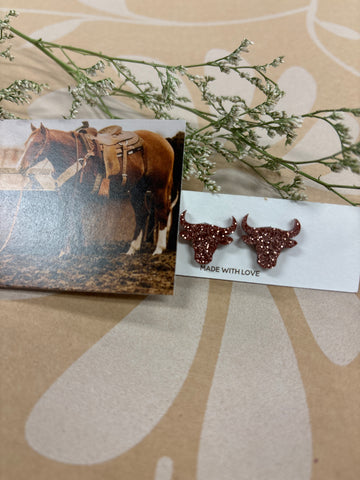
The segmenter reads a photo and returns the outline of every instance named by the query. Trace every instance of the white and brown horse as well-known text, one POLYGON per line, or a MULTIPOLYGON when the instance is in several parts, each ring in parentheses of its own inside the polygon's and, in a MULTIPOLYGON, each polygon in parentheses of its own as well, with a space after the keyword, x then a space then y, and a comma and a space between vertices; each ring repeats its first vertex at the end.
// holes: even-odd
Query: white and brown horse
MULTIPOLYGON (((102 160, 99 146, 95 140, 91 142, 83 135, 77 131, 66 131, 48 129, 42 123, 38 129, 31 124, 32 132, 26 142, 24 151, 18 163, 19 171, 23 174, 40 162, 46 159, 53 165, 53 171, 52 176, 63 201, 63 206, 68 227, 62 226, 63 229, 70 228, 72 237, 71 241, 78 245, 82 243, 82 232, 80 215, 76 214, 78 203, 90 198, 97 178, 105 178, 105 167, 102 160)), ((143 142, 143 151, 128 155, 126 172, 127 176, 126 186, 123 186, 123 179, 121 174, 110 177, 110 190, 115 197, 125 190, 130 196, 130 200, 134 210, 136 222, 133 239, 127 253, 132 254, 139 250, 142 242, 148 211, 145 199, 147 191, 151 191, 155 213, 156 245, 153 254, 160 254, 166 249, 168 233, 171 226, 171 216, 172 208, 171 197, 173 182, 174 152, 168 141, 160 135, 150 131, 140 130, 136 132, 143 142)))

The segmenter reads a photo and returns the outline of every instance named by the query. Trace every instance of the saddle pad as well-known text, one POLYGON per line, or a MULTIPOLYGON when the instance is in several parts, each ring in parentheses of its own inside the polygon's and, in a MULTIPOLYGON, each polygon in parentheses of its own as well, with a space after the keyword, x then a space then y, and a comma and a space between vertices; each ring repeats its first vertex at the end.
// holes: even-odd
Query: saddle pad
POLYGON ((114 135, 115 134, 103 133, 98 133, 95 139, 101 144, 111 146, 109 145, 114 145, 118 143, 123 143, 127 142, 128 145, 133 145, 139 142, 139 138, 138 135, 133 132, 122 132, 122 133, 114 135))

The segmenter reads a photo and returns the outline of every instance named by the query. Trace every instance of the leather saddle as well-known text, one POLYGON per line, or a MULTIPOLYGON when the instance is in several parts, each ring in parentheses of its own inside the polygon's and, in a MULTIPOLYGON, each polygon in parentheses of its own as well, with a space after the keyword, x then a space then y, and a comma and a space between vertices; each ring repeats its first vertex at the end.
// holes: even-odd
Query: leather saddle
POLYGON ((122 127, 114 125, 106 127, 98 131, 94 128, 89 126, 88 121, 83 121, 83 125, 77 131, 85 135, 91 140, 97 142, 101 150, 105 168, 106 176, 102 180, 98 193, 100 195, 109 196, 109 186, 110 182, 109 177, 122 174, 122 185, 125 185, 127 180, 127 168, 128 156, 136 152, 143 150, 143 141, 135 132, 123 131, 122 127))
POLYGON ((116 127, 116 130, 111 127, 107 127, 97 132, 96 139, 100 144, 107 146, 111 146, 113 145, 126 143, 129 147, 136 144, 139 143, 140 139, 136 133, 127 131, 123 132, 121 127, 116 127))

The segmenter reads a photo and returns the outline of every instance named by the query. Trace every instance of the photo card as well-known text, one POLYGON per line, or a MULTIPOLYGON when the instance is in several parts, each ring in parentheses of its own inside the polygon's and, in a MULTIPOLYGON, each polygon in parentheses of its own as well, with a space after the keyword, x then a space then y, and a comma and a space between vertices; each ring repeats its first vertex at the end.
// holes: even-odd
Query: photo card
POLYGON ((185 120, 100 120, 58 119, 54 120, 5 120, 0 123, 0 287, 35 289, 57 291, 126 294, 173 294, 178 221, 185 129, 185 120))

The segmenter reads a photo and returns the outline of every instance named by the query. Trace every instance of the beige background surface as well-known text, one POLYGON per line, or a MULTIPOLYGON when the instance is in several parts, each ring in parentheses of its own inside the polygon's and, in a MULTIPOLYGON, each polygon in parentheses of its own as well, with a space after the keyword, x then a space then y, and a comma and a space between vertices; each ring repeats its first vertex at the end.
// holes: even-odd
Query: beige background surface
MULTIPOLYGON (((359 350, 360 346, 359 295, 239 284, 177 277, 174 298, 125 296, 120 298, 68 295, 45 295, 1 290, 0 301, 2 371, 1 376, 1 478, 6 480, 37 479, 211 480, 242 479, 308 480, 357 479, 360 475, 360 379, 359 350)), ((40 1, 0 1, 2 11, 14 8, 21 13, 15 26, 35 36, 117 55, 153 58, 166 63, 194 63, 234 48, 246 37, 256 42, 246 59, 250 63, 261 63, 283 54, 287 60, 272 76, 289 92, 281 108, 299 112, 328 107, 359 106, 359 41, 360 9, 357 0, 225 1, 122 0, 40 1)), ((20 112, 30 118, 50 118, 66 114, 65 75, 44 60, 40 53, 14 40, 15 64, 1 68, 1 86, 16 78, 25 77, 48 82, 52 89, 20 112)), ((231 170, 220 164, 217 175, 227 193, 272 195, 241 169, 231 170)), ((316 124, 308 123, 289 156, 322 151, 332 145, 333 138, 316 124)), ((308 189, 309 200, 337 202, 336 198, 314 187, 308 189)), ((239 89, 232 78, 222 76, 221 83, 226 92, 239 89)), ((348 120, 355 138, 359 135, 359 125, 348 120)), ((98 115, 84 108, 84 117, 98 115)), ((119 113, 125 108, 120 104, 115 107, 119 113)), ((348 173, 340 177, 349 182, 348 173)), ((191 182, 186 188, 199 186, 191 182)))

